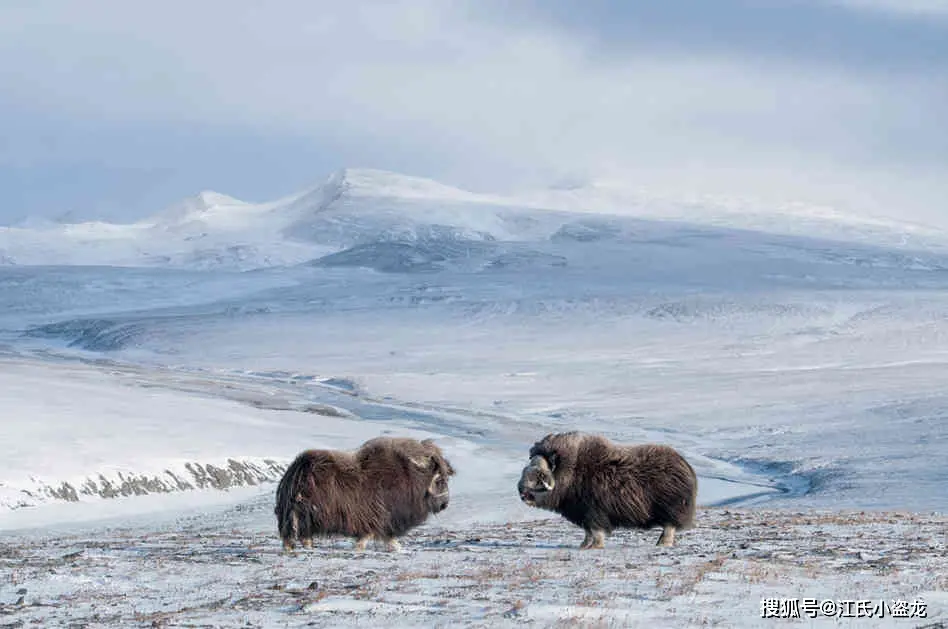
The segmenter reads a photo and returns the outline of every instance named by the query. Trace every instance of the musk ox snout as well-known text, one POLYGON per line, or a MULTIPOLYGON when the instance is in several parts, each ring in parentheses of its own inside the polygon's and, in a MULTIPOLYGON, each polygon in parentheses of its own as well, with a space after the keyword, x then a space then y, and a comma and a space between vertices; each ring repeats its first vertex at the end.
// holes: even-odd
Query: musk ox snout
MULTIPOLYGON (((448 507, 450 500, 450 495, 446 475, 439 471, 434 474, 427 490, 426 497, 429 511, 433 514, 437 514, 443 511, 448 507)), ((450 473, 454 473, 452 469, 450 473)))
POLYGON ((524 467, 518 486, 518 491, 521 501, 530 506, 538 506, 555 487, 555 480, 551 466, 545 457, 537 455, 532 457, 528 465, 524 467))
POLYGON ((432 499, 430 506, 430 511, 432 514, 436 514, 440 513, 448 508, 449 502, 448 496, 443 498, 432 499))

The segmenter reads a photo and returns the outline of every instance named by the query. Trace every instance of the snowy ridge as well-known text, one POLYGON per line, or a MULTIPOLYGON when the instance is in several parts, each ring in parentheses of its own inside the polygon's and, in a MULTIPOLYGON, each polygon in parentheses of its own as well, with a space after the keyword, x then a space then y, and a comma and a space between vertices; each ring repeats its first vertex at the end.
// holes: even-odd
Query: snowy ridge
POLYGON ((858 217, 831 209, 790 203, 776 207, 741 200, 710 198, 672 198, 648 194, 613 183, 596 183, 573 189, 552 189, 509 195, 471 193, 427 179, 368 169, 345 169, 332 174, 321 186, 268 203, 249 203, 215 192, 203 191, 144 220, 129 224, 93 222, 70 224, 48 223, 31 227, 0 227, 0 265, 56 265, 174 266, 199 269, 224 268, 241 270, 302 263, 355 246, 394 242, 405 243, 454 241, 539 243, 573 235, 581 239, 635 230, 627 220, 675 221, 685 226, 743 229, 775 234, 801 235, 868 245, 948 251, 948 234, 939 229, 889 219, 858 217))
POLYGON ((38 506, 45 503, 59 501, 76 502, 99 498, 106 499, 208 489, 220 490, 277 482, 289 462, 257 457, 237 457, 204 462, 189 462, 167 461, 164 469, 151 471, 139 469, 104 469, 75 478, 59 479, 31 476, 27 480, 7 479, 0 482, 0 509, 15 509, 38 506))
POLYGON ((212 191, 202 191, 196 195, 183 200, 171 206, 158 214, 150 221, 157 225, 162 224, 166 225, 183 224, 198 220, 214 220, 215 216, 233 212, 250 207, 251 205, 229 196, 212 191))
POLYGON ((374 169, 344 169, 331 175, 325 187, 337 190, 340 194, 344 192, 353 197, 419 199, 476 203, 484 204, 492 200, 502 202, 499 198, 465 191, 430 179, 405 175, 374 169))
POLYGON ((559 188, 527 193, 519 197, 525 206, 554 208, 570 212, 599 213, 692 223, 699 225, 738 228, 763 232, 815 237, 888 246, 930 246, 945 243, 945 231, 937 227, 899 219, 848 212, 831 207, 797 202, 769 203, 764 201, 708 195, 671 196, 638 190, 614 181, 595 181, 586 186, 563 189, 559 188))

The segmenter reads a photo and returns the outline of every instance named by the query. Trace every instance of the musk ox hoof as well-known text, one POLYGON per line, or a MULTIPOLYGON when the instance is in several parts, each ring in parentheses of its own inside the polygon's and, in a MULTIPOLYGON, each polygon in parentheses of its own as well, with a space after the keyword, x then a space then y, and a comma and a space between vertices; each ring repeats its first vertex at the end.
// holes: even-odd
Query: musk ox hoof
POLYGON ((355 551, 360 552, 365 551, 370 541, 376 540, 378 542, 383 543, 387 551, 399 553, 404 551, 401 544, 396 538, 386 539, 377 539, 372 535, 368 535, 357 539, 353 547, 355 551))
POLYGON ((675 527, 666 525, 663 529, 663 531, 658 540, 657 546, 664 547, 673 547, 675 539, 675 527))
POLYGON ((602 531, 587 531, 584 539, 579 548, 582 550, 599 549, 604 549, 605 533, 602 531))

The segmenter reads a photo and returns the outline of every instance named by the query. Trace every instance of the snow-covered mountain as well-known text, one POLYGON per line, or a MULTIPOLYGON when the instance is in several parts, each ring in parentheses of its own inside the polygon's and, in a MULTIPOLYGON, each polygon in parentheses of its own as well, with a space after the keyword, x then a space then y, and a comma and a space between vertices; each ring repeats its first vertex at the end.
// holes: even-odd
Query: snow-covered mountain
POLYGON ((948 232, 901 221, 847 215, 828 208, 791 204, 774 207, 743 201, 706 198, 672 198, 655 196, 613 183, 596 183, 570 189, 554 188, 515 195, 480 194, 461 190, 431 180, 375 170, 349 169, 335 172, 322 184, 297 194, 266 203, 247 203, 220 193, 204 191, 140 221, 127 224, 92 222, 66 224, 49 222, 27 227, 0 227, 0 264, 151 266, 242 269, 297 264, 326 257, 324 264, 381 266, 390 269, 479 254, 487 243, 538 243, 613 239, 644 230, 656 221, 677 223, 680 229, 742 229, 767 233, 803 236, 904 249, 948 251, 948 232))

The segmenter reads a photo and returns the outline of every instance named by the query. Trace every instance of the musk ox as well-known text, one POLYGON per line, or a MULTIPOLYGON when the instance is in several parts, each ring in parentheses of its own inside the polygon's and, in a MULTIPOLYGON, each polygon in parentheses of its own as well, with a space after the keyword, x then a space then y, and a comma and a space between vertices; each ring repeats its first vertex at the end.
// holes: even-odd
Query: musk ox
POLYGON ((520 499, 528 505, 558 513, 574 524, 582 527, 586 533, 580 549, 603 548, 606 535, 618 528, 646 529, 661 525, 663 531, 658 541, 659 546, 673 546, 676 531, 692 528, 696 507, 697 480, 693 468, 678 452, 668 446, 652 444, 630 446, 616 444, 603 437, 575 432, 548 434, 529 450, 530 462, 523 470, 518 486, 520 499))
POLYGON ((429 515, 443 511, 449 504, 448 477, 456 473, 433 440, 381 437, 367 441, 356 451, 308 450, 300 453, 286 470, 277 488, 275 512, 284 550, 292 550, 297 537, 305 548, 312 548, 313 537, 339 535, 355 538, 355 548, 362 551, 371 539, 387 544, 389 550, 400 550, 397 538, 425 521, 429 515))

